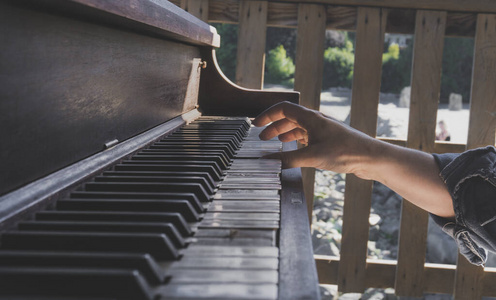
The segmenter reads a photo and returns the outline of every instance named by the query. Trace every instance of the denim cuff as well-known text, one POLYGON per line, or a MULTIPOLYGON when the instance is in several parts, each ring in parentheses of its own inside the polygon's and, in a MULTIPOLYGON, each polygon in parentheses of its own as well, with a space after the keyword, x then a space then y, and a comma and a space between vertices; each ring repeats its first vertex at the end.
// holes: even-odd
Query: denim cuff
POLYGON ((472 264, 483 265, 487 258, 487 250, 496 252, 496 149, 492 146, 467 151, 461 154, 433 154, 440 170, 440 176, 444 181, 453 200, 453 205, 455 212, 455 220, 450 220, 431 214, 432 218, 445 232, 455 239, 460 251, 472 264))

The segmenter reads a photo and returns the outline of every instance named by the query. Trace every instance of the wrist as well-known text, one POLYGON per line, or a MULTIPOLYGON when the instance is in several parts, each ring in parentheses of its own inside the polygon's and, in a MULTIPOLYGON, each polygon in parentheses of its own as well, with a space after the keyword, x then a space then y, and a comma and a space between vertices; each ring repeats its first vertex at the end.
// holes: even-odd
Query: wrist
POLYGON ((351 163, 350 167, 353 174, 360 178, 367 180, 372 180, 381 181, 382 168, 387 164, 387 160, 393 155, 390 154, 392 145, 367 136, 366 141, 357 147, 355 151, 351 156, 349 160, 351 163))

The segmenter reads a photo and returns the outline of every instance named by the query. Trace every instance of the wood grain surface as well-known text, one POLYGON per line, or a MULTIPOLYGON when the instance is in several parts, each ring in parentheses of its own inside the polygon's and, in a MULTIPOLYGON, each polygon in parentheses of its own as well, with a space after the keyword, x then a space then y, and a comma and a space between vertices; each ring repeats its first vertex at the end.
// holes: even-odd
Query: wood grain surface
MULTIPOLYGON (((358 11, 355 52, 355 58, 350 119, 351 126, 375 138, 376 132, 382 65, 382 56, 387 12, 378 8, 368 8, 360 7, 358 11)), ((342 244, 340 253, 341 257, 338 282, 339 290, 343 292, 357 292, 362 293, 365 289, 366 271, 365 273, 369 227, 369 218, 371 205, 372 181, 366 181, 352 175, 347 175, 346 179, 344 208, 343 215, 342 244)))
MULTIPOLYGON (((414 43, 411 90, 410 110, 407 147, 430 153, 434 151, 437 110, 439 102, 443 48, 446 19, 446 12, 426 11, 417 11, 414 43)), ((423 295, 424 281, 424 268, 427 238, 428 213, 407 201, 403 200, 402 207, 398 260, 398 264, 396 276, 395 288, 397 295, 419 297, 423 295)))
POLYGON ((262 89, 264 72, 265 52, 267 21, 267 1, 258 1, 250 0, 240 2, 240 10, 237 52, 236 77, 236 83, 241 86, 254 89, 262 89))
MULTIPOLYGON (((320 106, 320 97, 322 85, 323 71, 323 60, 326 16, 325 7, 321 5, 301 4, 299 7, 295 66, 294 89, 301 93, 301 100, 300 104, 311 109, 319 110, 320 106)), ((313 202, 315 175, 315 170, 312 168, 302 168, 305 193, 308 207, 308 218, 311 219, 313 208, 313 202)))

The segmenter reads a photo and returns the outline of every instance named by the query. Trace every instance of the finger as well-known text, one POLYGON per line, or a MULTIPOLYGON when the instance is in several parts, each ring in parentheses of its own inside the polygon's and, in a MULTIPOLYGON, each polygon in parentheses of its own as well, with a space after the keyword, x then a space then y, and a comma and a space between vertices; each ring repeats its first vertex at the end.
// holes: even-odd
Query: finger
POLYGON ((312 111, 301 106, 286 101, 277 104, 262 112, 259 116, 254 119, 252 123, 256 126, 260 127, 268 124, 285 118, 293 122, 302 126, 302 127, 306 127, 311 124, 312 115, 312 111))
POLYGON ((273 153, 265 156, 262 158, 273 159, 277 159, 281 160, 283 169, 299 167, 316 167, 315 161, 316 162, 315 158, 310 151, 308 146, 300 149, 291 151, 273 153))
POLYGON ((283 142, 298 141, 302 140, 305 141, 304 144, 307 144, 308 140, 308 135, 306 131, 300 128, 296 128, 283 134, 279 135, 279 140, 283 142))
POLYGON ((263 140, 269 140, 275 137, 290 131, 294 129, 298 126, 296 123, 292 122, 287 119, 283 119, 276 121, 269 125, 260 133, 259 137, 263 140))

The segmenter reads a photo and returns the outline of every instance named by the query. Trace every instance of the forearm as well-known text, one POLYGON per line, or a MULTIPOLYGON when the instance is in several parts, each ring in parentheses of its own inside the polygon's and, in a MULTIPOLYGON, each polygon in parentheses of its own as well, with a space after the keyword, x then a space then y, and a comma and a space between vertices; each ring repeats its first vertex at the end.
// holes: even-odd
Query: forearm
POLYGON ((423 152, 389 144, 376 140, 368 150, 369 152, 363 162, 359 169, 362 174, 356 174, 361 177, 375 180, 384 184, 415 205, 425 210, 441 217, 450 218, 454 217, 454 211, 451 197, 443 181, 439 176, 439 169, 432 155, 423 152))
POLYGON ((361 178, 380 181, 414 204, 434 214, 448 218, 454 216, 451 198, 444 184, 438 175, 439 171, 435 161, 432 155, 421 152, 384 143, 322 114, 290 103, 281 103, 270 108, 255 119, 253 123, 257 126, 263 126, 269 124, 260 135, 261 139, 266 140, 278 136, 281 141, 289 141, 296 140, 309 145, 296 151, 274 153, 269 157, 281 159, 284 168, 301 167, 312 167, 330 170, 340 173, 352 173, 361 178))

